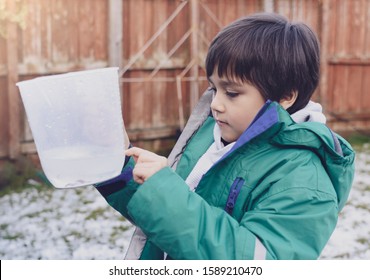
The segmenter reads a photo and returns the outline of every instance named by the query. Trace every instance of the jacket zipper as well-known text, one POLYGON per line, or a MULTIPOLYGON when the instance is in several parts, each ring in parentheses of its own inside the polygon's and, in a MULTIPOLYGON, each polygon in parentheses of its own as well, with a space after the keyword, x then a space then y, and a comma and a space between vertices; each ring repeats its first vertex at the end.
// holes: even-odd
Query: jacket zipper
POLYGON ((235 206, 236 201, 239 194, 241 190, 241 188, 245 181, 243 178, 239 177, 237 177, 234 181, 230 189, 229 195, 227 201, 225 208, 225 211, 229 214, 231 215, 235 206))

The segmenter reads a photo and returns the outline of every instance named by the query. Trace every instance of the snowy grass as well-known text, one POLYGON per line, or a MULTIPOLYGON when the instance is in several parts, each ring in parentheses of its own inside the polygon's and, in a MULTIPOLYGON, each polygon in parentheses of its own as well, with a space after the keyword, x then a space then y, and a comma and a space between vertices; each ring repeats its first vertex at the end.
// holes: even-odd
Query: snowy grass
POLYGON ((132 231, 131 224, 122 218, 116 211, 112 209, 93 187, 86 187, 66 190, 60 190, 51 188, 46 190, 27 189, 23 192, 10 194, 0 198, 0 259, 119 259, 123 259, 132 231))
MULTIPOLYGON (((60 190, 51 188, 28 188, 19 193, 9 193, 0 197, 0 259, 54 259, 58 260, 71 259, 123 259, 133 230, 132 226, 114 210, 107 203, 93 187, 60 190)), ((359 147, 356 159, 356 174, 354 184, 347 204, 341 213, 337 227, 322 254, 321 259, 370 259, 370 146, 366 144, 359 147)))
POLYGON ((370 144, 365 144, 360 147, 356 147, 356 170, 353 187, 349 196, 348 202, 340 214, 339 220, 336 229, 333 234, 322 254, 322 259, 370 259, 370 144))

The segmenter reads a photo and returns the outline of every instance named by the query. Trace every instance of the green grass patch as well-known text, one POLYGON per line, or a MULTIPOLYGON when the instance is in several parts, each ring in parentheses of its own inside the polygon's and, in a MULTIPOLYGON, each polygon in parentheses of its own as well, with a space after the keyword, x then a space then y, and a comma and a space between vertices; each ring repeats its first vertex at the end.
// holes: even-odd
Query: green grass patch
POLYGON ((370 210, 370 206, 367 204, 360 204, 356 205, 357 210, 358 209, 362 209, 370 211, 368 210, 370 210))
POLYGON ((369 149, 370 140, 370 136, 368 135, 356 133, 347 136, 346 139, 353 147, 356 151, 361 151, 369 149))
POLYGON ((0 231, 3 231, 7 229, 9 225, 10 224, 0 224, 0 231))
POLYGON ((97 220, 98 217, 103 216, 106 211, 106 209, 104 208, 98 208, 94 210, 86 217, 86 220, 97 220))
POLYGON ((113 227, 113 230, 118 232, 122 232, 126 231, 130 228, 129 226, 121 225, 119 226, 117 226, 113 227))
POLYGON ((7 234, 2 237, 2 239, 7 240, 16 240, 22 238, 24 238, 24 235, 21 233, 18 233, 14 234, 7 234))
POLYGON ((112 233, 110 234, 109 241, 110 243, 114 243, 117 238, 119 237, 126 231, 130 228, 129 226, 121 225, 119 226, 117 226, 113 227, 112 233))
POLYGON ((356 240, 358 243, 365 244, 369 244, 370 242, 367 238, 360 238, 356 240))
POLYGON ((18 193, 22 191, 27 188, 36 188, 42 190, 50 187, 49 183, 45 179, 43 173, 39 170, 36 169, 32 162, 27 157, 21 157, 15 161, 9 161, 3 164, 0 168, 0 197, 14 192, 18 193))

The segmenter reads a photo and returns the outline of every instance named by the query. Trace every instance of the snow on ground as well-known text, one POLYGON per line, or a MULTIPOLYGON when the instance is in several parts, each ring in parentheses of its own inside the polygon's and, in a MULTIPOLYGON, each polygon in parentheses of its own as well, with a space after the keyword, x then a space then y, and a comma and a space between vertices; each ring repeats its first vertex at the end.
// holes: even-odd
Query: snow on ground
POLYGON ((119 259, 123 259, 133 229, 130 223, 125 220, 114 210, 113 210, 93 187, 80 188, 64 190, 60 189, 51 189, 39 192, 35 189, 24 190, 20 195, 15 193, 0 198, 0 259, 119 259))
POLYGON ((340 215, 336 229, 333 234, 322 254, 322 259, 363 259, 370 260, 370 145, 366 143, 356 155, 356 170, 353 187, 349 196, 349 200, 340 215))
MULTIPOLYGON (((93 187, 82 187, 80 188, 63 190, 51 188, 39 191, 35 189, 27 189, 20 193, 14 193, 0 197, 0 259, 54 259, 58 260, 71 259, 123 259, 134 228, 114 210, 113 210, 93 187)), ((357 155, 355 181, 347 204, 341 213, 337 227, 322 254, 321 259, 370 259, 370 145, 365 145, 357 155)))

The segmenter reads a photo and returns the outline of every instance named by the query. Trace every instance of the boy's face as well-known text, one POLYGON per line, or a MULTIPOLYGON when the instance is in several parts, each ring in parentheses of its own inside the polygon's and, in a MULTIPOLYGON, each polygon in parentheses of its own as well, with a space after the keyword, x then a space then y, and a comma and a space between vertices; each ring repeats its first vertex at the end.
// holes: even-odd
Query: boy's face
POLYGON ((209 78, 210 87, 215 91, 211 105, 212 113, 221 130, 221 137, 228 143, 236 141, 252 122, 254 118, 265 103, 266 101, 257 88, 246 82, 236 79, 231 80, 225 77, 219 77, 216 70, 209 78))

